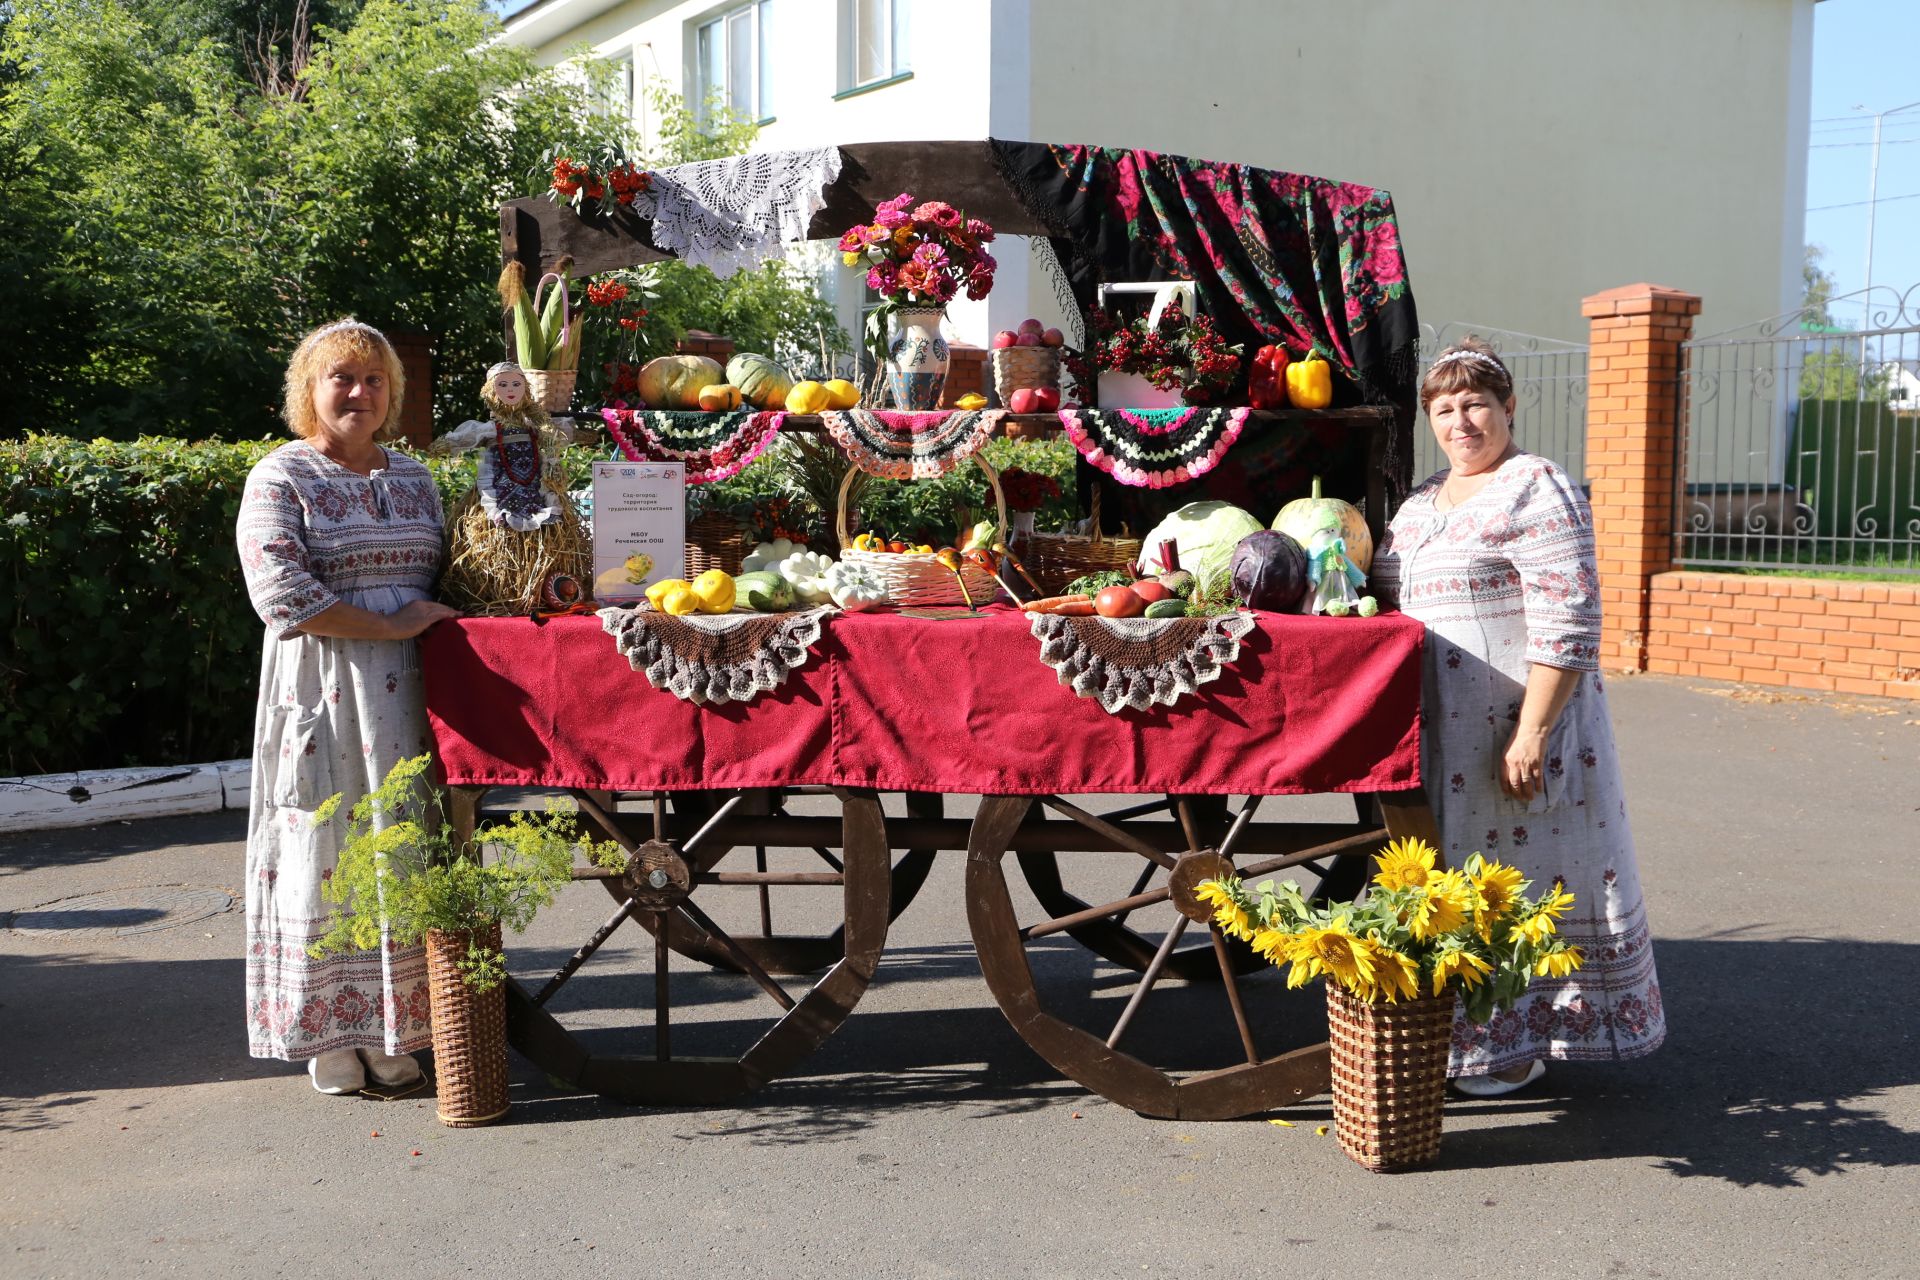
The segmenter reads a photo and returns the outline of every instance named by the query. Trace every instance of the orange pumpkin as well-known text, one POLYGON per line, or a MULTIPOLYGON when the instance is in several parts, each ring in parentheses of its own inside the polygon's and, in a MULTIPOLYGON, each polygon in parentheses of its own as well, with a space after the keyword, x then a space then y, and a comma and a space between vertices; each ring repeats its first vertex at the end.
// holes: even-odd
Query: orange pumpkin
POLYGON ((743 403, 742 390, 736 386, 724 383, 701 387, 698 393, 698 405, 701 410, 712 412, 722 412, 738 409, 743 403))

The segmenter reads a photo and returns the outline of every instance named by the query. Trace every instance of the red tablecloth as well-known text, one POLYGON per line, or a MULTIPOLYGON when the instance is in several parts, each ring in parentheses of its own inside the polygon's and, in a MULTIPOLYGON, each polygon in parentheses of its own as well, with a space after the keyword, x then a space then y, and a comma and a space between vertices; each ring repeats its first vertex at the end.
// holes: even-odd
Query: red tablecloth
POLYGON ((1407 790, 1419 785, 1422 625, 1399 615, 1340 619, 1262 614, 1228 671, 1173 707, 1111 715, 1057 683, 1021 613, 999 606, 983 620, 929 622, 886 612, 833 616, 810 660, 779 689, 750 703, 697 706, 652 688, 618 653, 596 617, 461 620, 433 627, 421 642, 429 712, 448 782, 458 785, 533 785, 642 790, 826 784, 965 794, 1112 792, 1264 794, 1407 790))

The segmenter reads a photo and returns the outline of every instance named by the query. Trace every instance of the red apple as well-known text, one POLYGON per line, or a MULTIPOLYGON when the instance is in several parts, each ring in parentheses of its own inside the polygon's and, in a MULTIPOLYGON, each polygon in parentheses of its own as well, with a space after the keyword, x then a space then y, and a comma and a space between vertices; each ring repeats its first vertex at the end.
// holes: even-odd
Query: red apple
POLYGON ((1064 345, 1064 334, 1059 328, 1049 327, 1041 335, 1041 344, 1048 347, 1060 347, 1064 345))
POLYGON ((1040 412, 1052 412, 1059 409, 1061 401, 1060 390, 1056 387, 1041 387, 1032 389, 1035 411, 1040 412))
POLYGON ((1038 319, 1030 317, 1021 322, 1018 327, 1018 332, 1040 334, 1044 328, 1043 324, 1038 319))
POLYGON ((1016 334, 1014 345, 1028 347, 1040 345, 1040 334, 1035 331, 1027 331, 1023 330, 1016 334))
POLYGON ((992 339, 991 344, 994 349, 1002 349, 1009 348, 1017 344, 1017 336, 1015 332, 1010 330, 1003 330, 995 333, 992 339))
POLYGON ((1018 388, 1010 394, 1008 407, 1016 414, 1032 413, 1041 411, 1036 390, 1031 388, 1018 388))

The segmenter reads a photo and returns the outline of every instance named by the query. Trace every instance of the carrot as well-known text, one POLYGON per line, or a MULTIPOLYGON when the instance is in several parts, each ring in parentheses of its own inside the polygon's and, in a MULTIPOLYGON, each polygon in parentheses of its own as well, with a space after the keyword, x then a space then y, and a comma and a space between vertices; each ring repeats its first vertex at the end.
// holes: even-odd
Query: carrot
POLYGON ((1093 600, 1086 598, 1075 600, 1070 600, 1056 608, 1053 613, 1058 616, 1093 616, 1096 612, 1093 600))
POLYGON ((1051 613, 1058 612, 1062 606, 1082 602, 1090 602, 1091 597, 1083 593, 1078 593, 1044 598, 1028 602, 1022 606, 1026 612, 1051 613))

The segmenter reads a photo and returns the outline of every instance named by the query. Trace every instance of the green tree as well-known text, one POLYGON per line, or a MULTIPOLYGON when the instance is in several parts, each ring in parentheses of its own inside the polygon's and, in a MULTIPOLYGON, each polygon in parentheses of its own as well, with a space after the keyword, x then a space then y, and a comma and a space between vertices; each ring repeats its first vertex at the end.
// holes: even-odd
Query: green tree
POLYGON ((1803 268, 1803 324, 1825 328, 1834 327, 1829 307, 1836 281, 1822 267, 1825 251, 1822 246, 1808 244, 1804 247, 1803 268))

